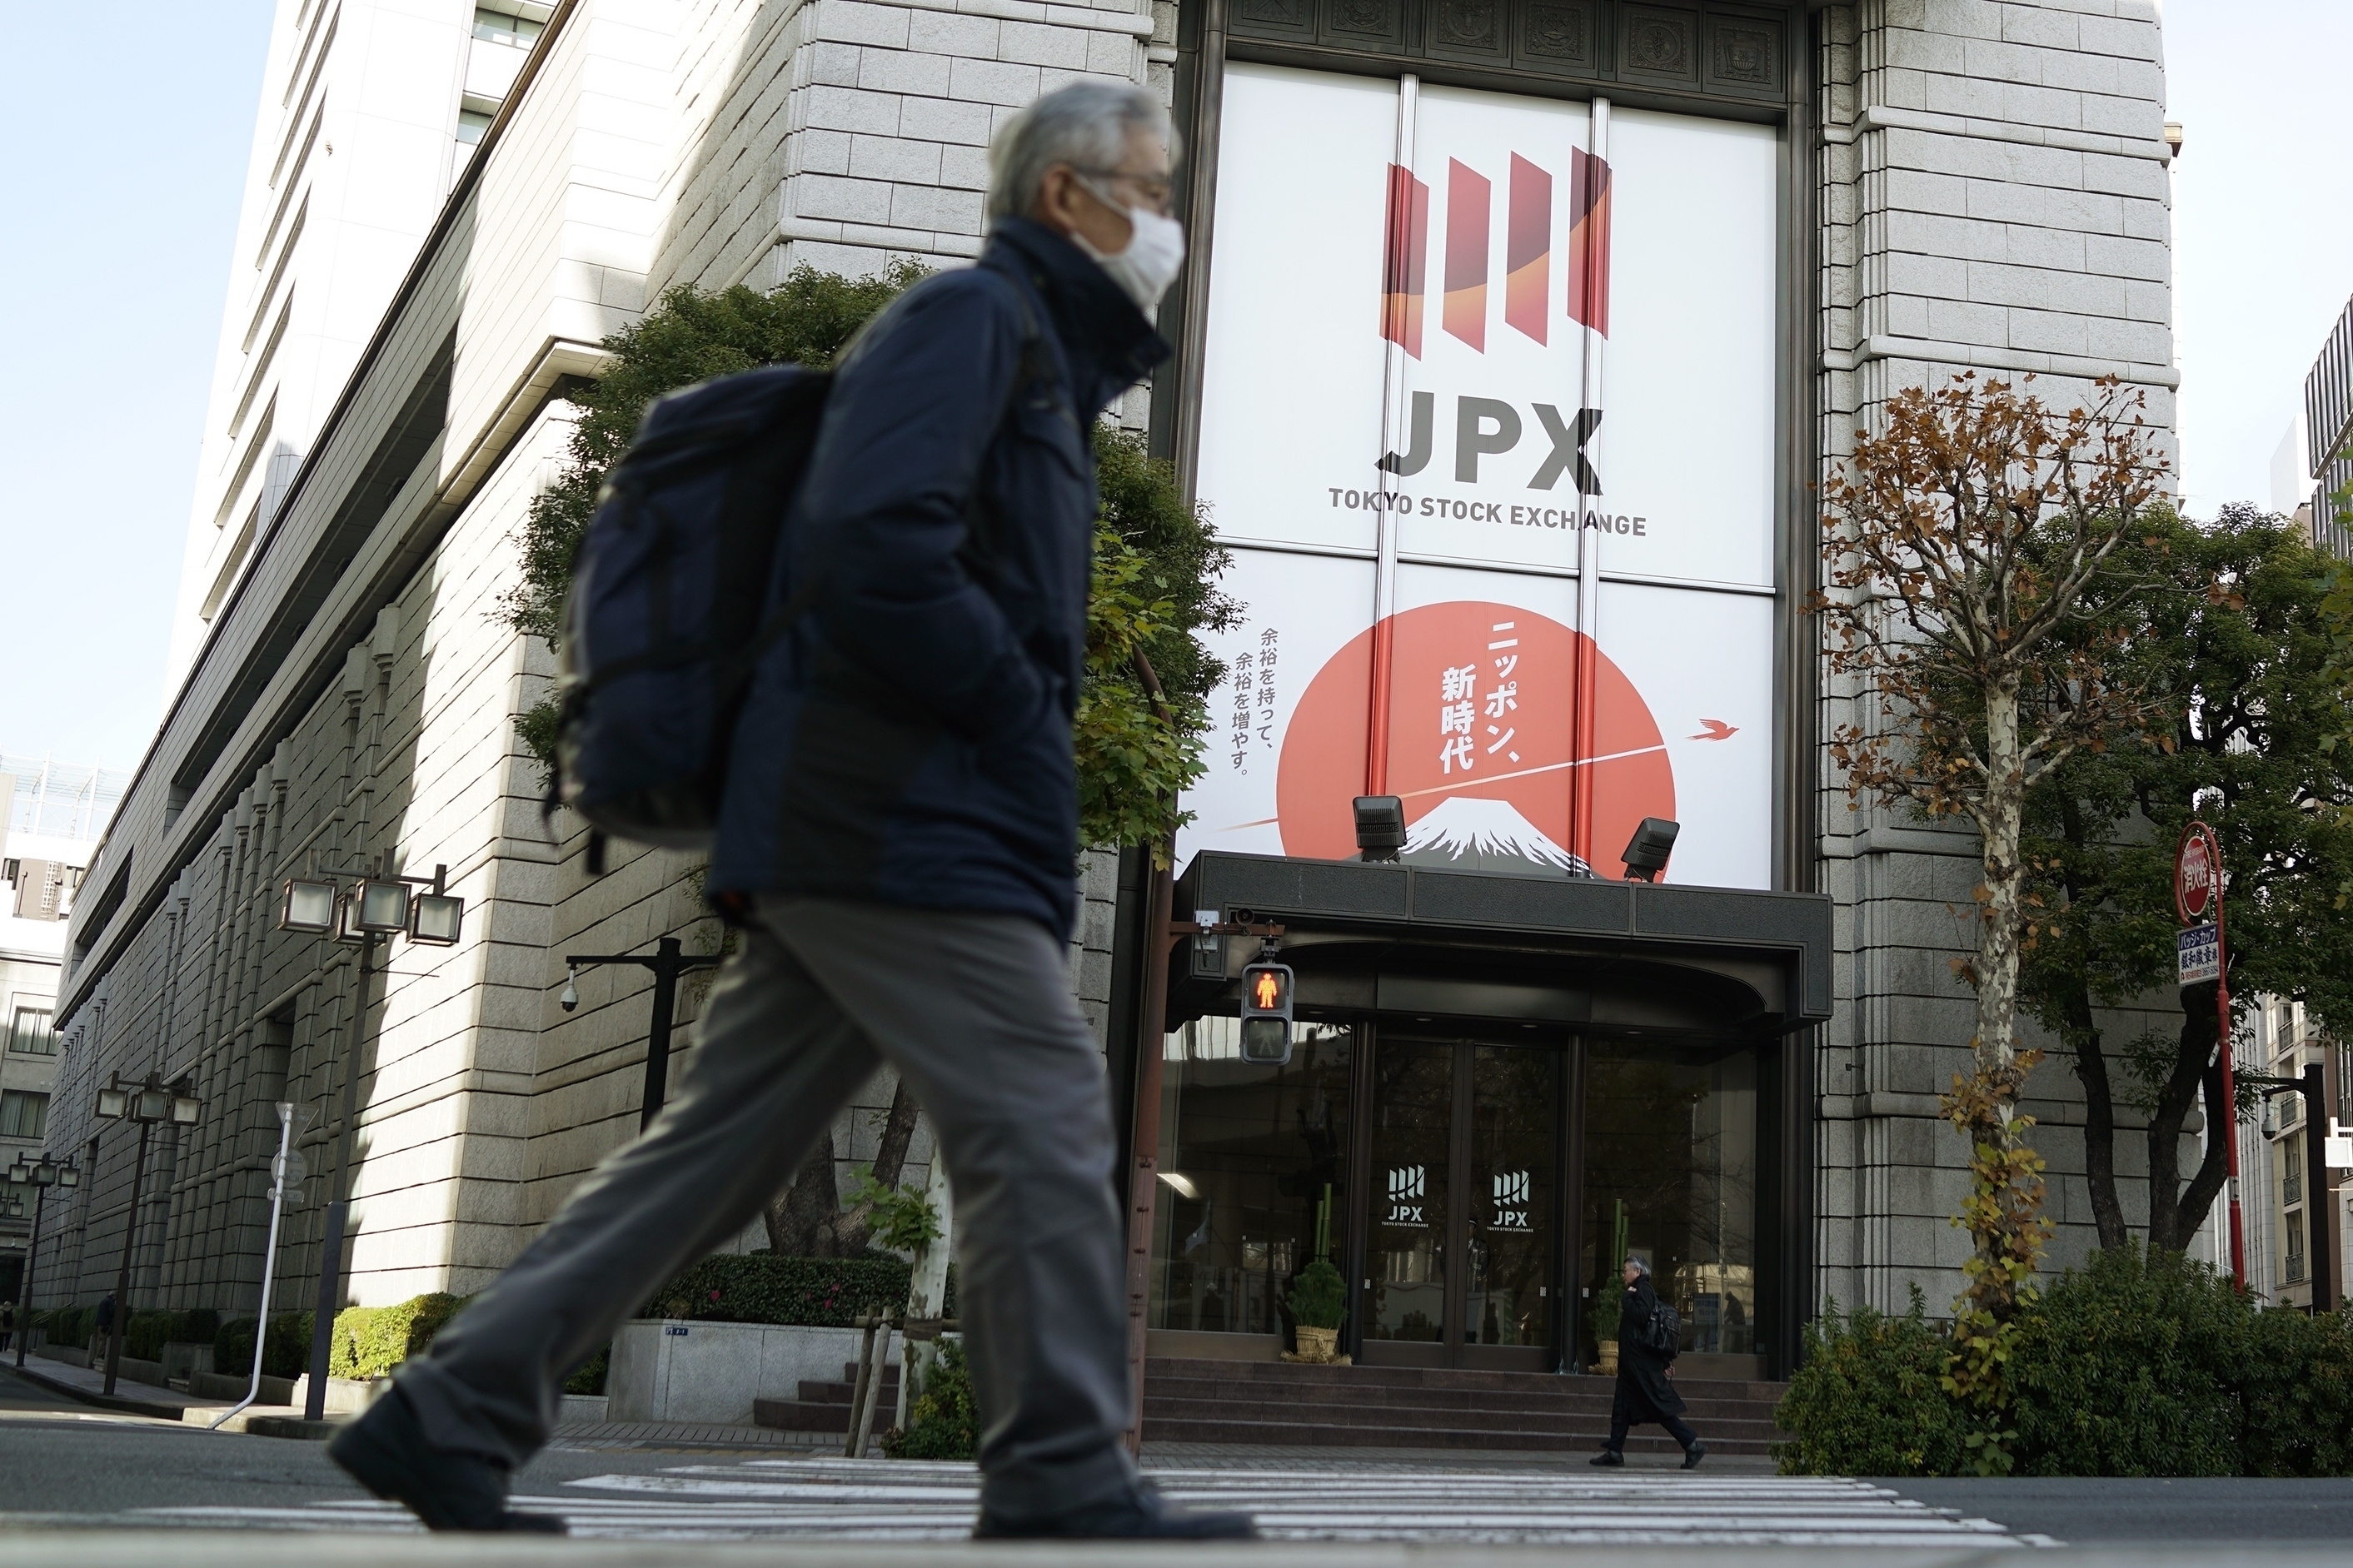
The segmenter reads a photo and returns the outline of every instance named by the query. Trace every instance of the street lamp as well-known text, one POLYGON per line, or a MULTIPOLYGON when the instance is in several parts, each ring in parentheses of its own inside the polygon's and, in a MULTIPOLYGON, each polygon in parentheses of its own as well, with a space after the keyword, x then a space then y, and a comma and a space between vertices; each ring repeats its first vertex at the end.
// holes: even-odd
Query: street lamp
MULTIPOLYGON (((280 926, 284 931, 326 936, 360 947, 359 1008, 364 1024, 377 942, 404 934, 415 944, 455 946, 462 931, 464 900, 447 892, 448 867, 437 864, 431 878, 390 874, 387 858, 379 857, 360 870, 323 871, 314 851, 311 877, 287 880, 280 926), (338 874, 355 879, 348 894, 332 877, 338 874), (411 887, 431 889, 412 894, 411 887)), ((351 1069, 346 1073, 333 1194, 324 1220, 305 1414, 307 1419, 322 1420, 332 1340, 332 1323, 341 1293, 343 1237, 349 1216, 349 1169, 355 1116, 360 1029, 354 1029, 351 1069)))
MULTIPOLYGON (((44 1153, 37 1161, 28 1161, 21 1154, 5 1174, 9 1186, 9 1211, 12 1216, 23 1215, 23 1189, 29 1185, 35 1189, 34 1222, 27 1249, 24 1290, 26 1310, 29 1315, 41 1221, 47 1192, 52 1184, 72 1189, 79 1184, 80 1172, 70 1159, 61 1163, 44 1153)), ((29 1330, 28 1321, 20 1329, 16 1348, 16 1366, 25 1366, 29 1330)))
POLYGON ((567 983, 559 1001, 567 1013, 577 1006, 576 973, 580 967, 602 964, 635 964, 650 970, 654 976, 653 1016, 650 1023, 640 1126, 641 1132, 652 1121, 664 1101, 677 979, 681 973, 719 965, 723 955, 686 955, 677 938, 662 937, 653 955, 566 955, 567 983))
POLYGON ((100 1119, 133 1121, 140 1127, 132 1189, 116 1286, 114 1321, 109 1327, 107 1359, 102 1394, 114 1394, 128 1318, 131 1268, 139 1217, 149 1136, 154 1125, 194 1126, 201 1113, 201 1102, 195 1095, 193 1083, 186 1076, 166 1087, 158 1073, 152 1070, 142 1082, 125 1086, 117 1074, 98 1092, 96 1112, 100 1119))

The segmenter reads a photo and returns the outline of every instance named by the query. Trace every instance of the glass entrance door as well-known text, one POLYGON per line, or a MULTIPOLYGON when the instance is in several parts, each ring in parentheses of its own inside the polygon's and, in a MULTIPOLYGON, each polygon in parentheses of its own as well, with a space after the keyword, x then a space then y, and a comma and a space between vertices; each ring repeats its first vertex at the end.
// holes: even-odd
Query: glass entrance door
POLYGON ((1375 1363, 1543 1370, 1551 1364, 1555 1307, 1556 1197, 1559 1160, 1561 1052, 1555 1048, 1385 1036, 1374 1052, 1371 1142, 1373 1211, 1369 1217, 1363 1331, 1365 1359, 1375 1363))

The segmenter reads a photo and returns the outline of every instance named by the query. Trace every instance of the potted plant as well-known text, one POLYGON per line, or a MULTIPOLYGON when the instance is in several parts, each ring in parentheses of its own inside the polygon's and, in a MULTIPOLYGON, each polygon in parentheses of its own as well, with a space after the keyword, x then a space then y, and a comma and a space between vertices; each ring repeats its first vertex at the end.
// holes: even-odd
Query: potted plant
POLYGON ((1327 1259, 1318 1258, 1301 1270, 1286 1300, 1294 1321, 1297 1360, 1326 1365, 1335 1361, 1336 1334, 1345 1316, 1345 1279, 1327 1259))
POLYGON ((1604 1375, 1615 1376, 1619 1355, 1618 1337, 1623 1296, 1613 1279, 1598 1289, 1590 1302, 1588 1315, 1597 1342, 1599 1372, 1604 1375))

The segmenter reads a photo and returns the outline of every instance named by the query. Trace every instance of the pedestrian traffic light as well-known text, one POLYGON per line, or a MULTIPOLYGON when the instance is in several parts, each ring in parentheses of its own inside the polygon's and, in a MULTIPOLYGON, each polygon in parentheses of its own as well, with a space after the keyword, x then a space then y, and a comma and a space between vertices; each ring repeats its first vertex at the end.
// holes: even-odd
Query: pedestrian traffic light
POLYGON ((1244 1062, 1278 1067, 1288 1064, 1291 1054, 1294 974, 1290 966, 1271 963, 1248 964, 1243 971, 1240 1053, 1244 1062))

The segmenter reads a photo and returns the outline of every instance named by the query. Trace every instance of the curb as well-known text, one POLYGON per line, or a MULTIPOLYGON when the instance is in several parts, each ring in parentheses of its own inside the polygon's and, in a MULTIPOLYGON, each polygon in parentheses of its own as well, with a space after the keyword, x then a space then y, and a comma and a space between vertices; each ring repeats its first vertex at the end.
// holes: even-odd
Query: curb
POLYGON ((290 1439, 322 1441, 331 1438, 341 1429, 343 1423, 331 1420, 311 1421, 299 1416, 263 1415, 250 1418, 242 1426, 246 1435, 290 1439))
POLYGON ((66 1381, 44 1374, 28 1366, 20 1368, 11 1363, 0 1369, 19 1378, 83 1404, 114 1411, 176 1422, 184 1419, 184 1405, 138 1399, 121 1394, 110 1395, 88 1390, 66 1381))

